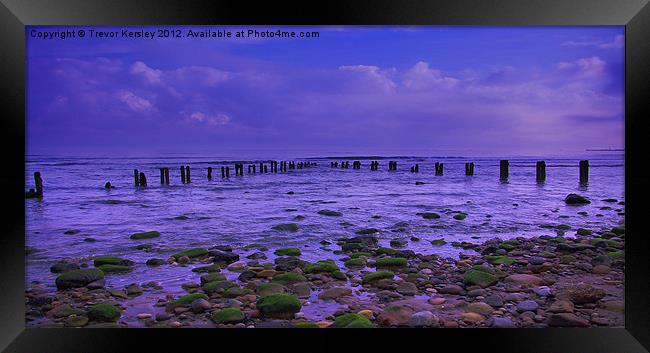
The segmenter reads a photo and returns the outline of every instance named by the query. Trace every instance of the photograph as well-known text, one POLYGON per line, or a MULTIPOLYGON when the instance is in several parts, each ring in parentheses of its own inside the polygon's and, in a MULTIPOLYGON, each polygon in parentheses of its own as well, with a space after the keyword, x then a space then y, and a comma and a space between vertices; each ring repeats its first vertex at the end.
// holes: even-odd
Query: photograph
POLYGON ((26 25, 25 29, 24 278, 25 328, 37 328, 408 328, 443 329, 454 328, 625 328, 626 27, 622 25, 571 26, 421 25, 110 25, 26 25))

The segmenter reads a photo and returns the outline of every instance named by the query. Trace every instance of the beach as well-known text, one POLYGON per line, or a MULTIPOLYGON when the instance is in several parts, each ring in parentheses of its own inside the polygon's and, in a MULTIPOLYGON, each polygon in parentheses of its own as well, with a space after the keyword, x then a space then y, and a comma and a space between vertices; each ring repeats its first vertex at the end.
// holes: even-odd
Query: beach
POLYGON ((623 153, 591 153, 573 157, 509 157, 509 179, 499 180, 499 158, 474 157, 350 156, 260 159, 223 157, 86 158, 27 156, 26 180, 37 170, 44 176, 44 198, 26 200, 26 323, 28 327, 504 327, 624 326, 625 205, 623 153), (310 167, 277 172, 250 173, 246 166, 274 159, 312 163, 310 167), (588 184, 579 184, 578 164, 581 159, 590 160, 588 184), (546 160, 546 182, 534 180, 537 160, 546 160), (133 182, 133 168, 145 173, 149 185, 136 187, 133 182), (191 182, 181 184, 179 166, 191 166, 191 182), (170 185, 160 185, 159 168, 170 168, 170 185), (566 203, 570 193, 586 198, 589 203, 566 203), (244 163, 244 176, 234 176, 234 163, 244 163), (474 176, 465 175, 464 163, 475 163, 474 176), (332 167, 331 162, 349 161, 351 168, 332 167), (433 173, 436 161, 445 165, 441 176, 433 173), (230 178, 221 178, 221 166, 231 167, 230 178), (398 171, 388 171, 388 161, 397 161, 398 171), (370 161, 380 162, 379 170, 371 170, 370 161), (207 180, 207 167, 213 168, 212 180, 207 180), (361 169, 352 169, 353 161, 361 161, 361 169), (420 165, 417 174, 409 169, 416 164, 420 165), (103 188, 110 181, 114 189, 103 188))

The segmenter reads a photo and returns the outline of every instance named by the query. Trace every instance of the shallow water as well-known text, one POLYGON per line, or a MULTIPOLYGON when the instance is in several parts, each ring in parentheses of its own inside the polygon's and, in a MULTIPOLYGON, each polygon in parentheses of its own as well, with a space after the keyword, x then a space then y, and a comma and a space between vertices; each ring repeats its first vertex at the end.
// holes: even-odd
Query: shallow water
POLYGON ((49 272, 50 264, 61 259, 114 254, 137 262, 134 271, 125 275, 107 276, 107 287, 122 287, 130 283, 160 281, 165 293, 181 294, 180 284, 189 281, 197 281, 199 276, 190 270, 195 266, 150 268, 144 265, 145 260, 155 257, 166 259, 171 254, 188 248, 230 244, 242 258, 264 245, 270 262, 274 258, 273 250, 280 247, 300 247, 304 260, 337 259, 335 238, 355 236, 354 232, 364 228, 379 228, 380 245, 387 246, 391 239, 417 237, 421 241, 410 241, 406 248, 421 253, 454 257, 464 250, 450 246, 452 241, 482 242, 495 236, 504 239, 520 236, 555 234, 556 230, 540 228, 541 224, 568 224, 574 228, 565 234, 573 235, 577 227, 598 228, 615 226, 625 209, 622 205, 600 201, 606 197, 624 201, 624 167, 622 154, 595 154, 569 158, 547 158, 547 182, 542 184, 535 183, 535 158, 510 158, 510 177, 507 183, 499 182, 499 161, 495 158, 429 158, 409 157, 389 158, 398 161, 399 171, 388 172, 388 159, 380 159, 380 171, 370 171, 368 159, 362 159, 362 170, 347 169, 329 168, 330 161, 343 159, 310 158, 319 165, 289 172, 234 176, 234 159, 195 157, 171 158, 72 158, 27 156, 26 177, 29 185, 33 185, 33 171, 41 171, 46 195, 42 200, 26 199, 26 246, 34 251, 27 256, 27 288, 32 281, 39 281, 53 291, 55 275, 49 272), (590 159, 590 178, 587 187, 578 184, 578 159, 590 159), (566 206, 562 199, 573 191, 592 199, 592 204, 584 206, 566 206), (133 184, 133 168, 146 173, 149 187, 136 189, 133 184), (136 241, 129 238, 132 233, 149 230, 162 232, 159 238, 136 241), (180 184, 180 164, 189 164, 192 169, 191 184, 180 184), (272 230, 273 225, 297 222, 299 229, 295 233, 272 230), (170 186, 160 186, 159 167, 170 167, 170 186), (224 162, 232 167, 230 180, 221 180, 220 167, 224 162), (475 176, 464 176, 464 162, 475 162, 475 176), (441 219, 427 220, 419 216, 417 212, 437 212, 441 219), (444 162, 444 176, 434 176, 434 162, 444 162), (342 212, 342 217, 318 215, 318 211, 324 209, 342 212), (452 210, 468 213, 466 220, 454 220, 452 210), (155 244, 151 251, 135 250, 135 246, 144 243, 155 244), (432 246, 430 240, 444 238, 449 244, 442 246, 432 246), (417 162, 421 173, 409 173, 409 167, 417 162), (213 167, 213 181, 207 181, 207 166, 213 167), (107 180, 116 188, 109 191, 102 189, 107 180), (394 231, 398 222, 404 222, 405 231, 394 231), (73 235, 63 234, 69 229, 79 229, 80 233, 73 235), (331 241, 329 247, 320 246, 320 240, 331 241), (296 215, 305 216, 304 220, 293 220, 296 215), (188 216, 187 220, 173 219, 182 215, 188 216), (87 237, 95 238, 96 242, 83 241, 87 237), (588 215, 578 215, 578 211, 587 211, 588 215), (425 185, 414 185, 421 180, 425 185))

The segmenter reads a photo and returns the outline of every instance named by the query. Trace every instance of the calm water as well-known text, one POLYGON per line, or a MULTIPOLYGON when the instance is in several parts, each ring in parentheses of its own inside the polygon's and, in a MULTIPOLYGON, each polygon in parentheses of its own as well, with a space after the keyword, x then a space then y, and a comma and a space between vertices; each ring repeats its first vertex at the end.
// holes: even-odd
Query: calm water
POLYGON ((43 200, 26 200, 26 246, 37 250, 27 256, 27 286, 33 281, 41 281, 54 291, 54 275, 48 269, 55 260, 111 254, 136 261, 135 271, 127 275, 107 276, 107 285, 119 287, 134 282, 159 281, 168 293, 181 292, 180 283, 199 280, 191 266, 147 268, 143 263, 151 257, 166 258, 177 251, 189 248, 230 244, 241 257, 257 251, 256 246, 267 246, 269 261, 274 258, 273 249, 280 247, 300 247, 306 260, 342 257, 331 252, 339 246, 324 247, 318 242, 354 235, 355 231, 370 227, 381 229, 380 243, 386 247, 391 239, 419 236, 420 242, 409 241, 407 248, 422 253, 456 257, 463 250, 447 245, 440 247, 432 246, 430 240, 442 238, 448 241, 466 241, 478 243, 494 237, 506 238, 556 233, 553 229, 539 228, 540 224, 564 224, 595 229, 614 226, 620 219, 624 206, 600 201, 606 197, 624 201, 624 174, 623 155, 609 153, 559 159, 547 159, 547 183, 539 185, 535 181, 535 158, 510 158, 510 178, 508 184, 498 181, 499 161, 495 158, 390 158, 398 161, 399 171, 388 172, 388 159, 380 160, 380 171, 370 171, 369 160, 362 160, 362 170, 346 169, 330 169, 330 158, 311 158, 318 166, 275 174, 271 173, 234 177, 234 167, 227 157, 219 158, 61 158, 29 156, 26 168, 28 186, 33 187, 33 171, 41 171, 44 180, 45 196, 43 200), (590 159, 590 178, 588 186, 578 186, 578 161, 581 157, 590 159), (574 191, 591 198, 592 205, 576 207, 565 206, 563 198, 574 191), (132 233, 149 230, 161 231, 161 238, 137 241, 128 238, 132 233), (136 189, 133 185, 133 168, 145 172, 150 187, 136 189), (192 183, 186 185, 180 184, 180 164, 189 164, 192 169, 192 183), (275 224, 296 222, 300 229, 293 234, 271 230, 275 224), (170 167, 170 186, 160 186, 159 167, 170 167), (220 167, 224 162, 231 165, 231 180, 221 180, 220 167), (475 162, 475 176, 464 176, 464 164, 467 160, 475 162), (417 212, 435 212, 443 216, 437 220, 427 220, 417 216, 417 212), (316 213, 324 209, 343 212, 343 217, 322 216, 316 213), (444 162, 444 176, 434 176, 435 161, 444 162), (450 211, 461 211, 469 214, 465 220, 454 220, 450 211), (135 245, 153 242, 152 251, 134 250, 135 245), (420 163, 420 174, 409 173, 409 166, 420 163), (400 221, 408 229, 404 232, 392 232, 400 221), (207 166, 213 166, 213 181, 207 181, 207 166), (117 188, 109 191, 102 189, 107 180, 117 188), (80 229, 79 235, 65 235, 65 230, 80 229), (83 241, 88 236, 98 240, 94 242, 83 241), (188 216, 187 220, 173 219, 182 215, 188 216), (588 212, 588 216, 578 215, 579 210, 588 212), (298 215, 305 216, 304 220, 293 220, 298 215), (414 185, 421 180, 425 185, 414 185))

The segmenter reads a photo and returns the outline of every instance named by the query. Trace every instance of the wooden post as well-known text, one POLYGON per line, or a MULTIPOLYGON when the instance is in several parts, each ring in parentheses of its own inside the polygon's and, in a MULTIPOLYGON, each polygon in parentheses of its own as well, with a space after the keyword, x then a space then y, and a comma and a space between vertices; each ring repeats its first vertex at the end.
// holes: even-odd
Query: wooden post
POLYGON ((585 185, 588 181, 589 171, 589 161, 587 160, 581 160, 579 163, 579 175, 580 183, 585 185))
POLYGON ((223 166, 221 166, 221 172, 222 178, 225 178, 225 167, 223 166))
POLYGON ((268 173, 268 166, 266 165, 262 166, 264 167, 264 173, 268 173))
POLYGON ((539 183, 544 182, 546 179, 546 166, 545 161, 537 161, 536 164, 536 181, 539 183))
POLYGON ((185 175, 185 170, 184 166, 180 166, 181 180, 182 184, 185 184, 186 180, 185 175))
POLYGON ((170 184, 169 169, 170 168, 164 168, 165 180, 165 184, 168 185, 170 184))
POLYGON ((229 178, 230 175, 229 170, 230 170, 229 166, 226 166, 225 170, 225 174, 226 178, 229 178))
POLYGON ((207 172, 207 176, 208 180, 212 180, 212 167, 208 167, 207 172))
POLYGON ((36 194, 38 196, 42 196, 43 194, 43 187, 42 180, 40 172, 35 172, 34 175, 35 184, 36 194))
POLYGON ((442 163, 436 162, 435 167, 435 175, 438 176, 442 176, 444 172, 444 164, 442 163))
POLYGON ((139 186, 140 185, 139 178, 139 173, 137 169, 134 169, 134 182, 135 186, 139 186))
POLYGON ((186 182, 189 183, 190 183, 191 179, 190 181, 190 166, 186 166, 185 168, 186 172, 186 182))
POLYGON ((139 175, 140 186, 146 187, 147 185, 147 181, 144 173, 142 172, 140 172, 139 175))
POLYGON ((418 173, 419 173, 419 164, 415 164, 415 172, 418 173))
POLYGON ((509 176, 509 161, 507 160, 500 160, 500 180, 507 180, 509 176))
POLYGON ((160 181, 161 185, 164 185, 164 168, 159 168, 160 174, 160 181))

